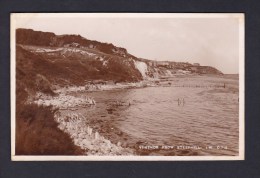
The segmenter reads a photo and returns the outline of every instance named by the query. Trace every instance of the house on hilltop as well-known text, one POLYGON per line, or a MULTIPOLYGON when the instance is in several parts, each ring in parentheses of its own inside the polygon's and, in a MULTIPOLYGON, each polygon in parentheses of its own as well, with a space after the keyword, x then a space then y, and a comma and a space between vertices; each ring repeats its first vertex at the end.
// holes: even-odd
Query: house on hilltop
POLYGON ((200 66, 200 64, 198 63, 194 63, 193 66, 200 66))
POLYGON ((198 70, 198 66, 193 66, 189 68, 191 69, 190 70, 193 72, 197 72, 198 70))

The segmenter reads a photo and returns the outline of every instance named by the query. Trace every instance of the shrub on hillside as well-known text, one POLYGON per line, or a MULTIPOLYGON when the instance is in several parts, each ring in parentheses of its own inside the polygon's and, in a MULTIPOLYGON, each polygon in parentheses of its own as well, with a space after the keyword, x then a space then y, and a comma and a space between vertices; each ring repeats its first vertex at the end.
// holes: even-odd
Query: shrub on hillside
POLYGON ((83 150, 78 147, 74 145, 72 140, 67 133, 65 133, 58 128, 58 123, 54 119, 54 112, 51 107, 46 107, 40 106, 33 104, 28 105, 21 105, 17 107, 16 116, 16 155, 78 155, 83 154, 83 150))

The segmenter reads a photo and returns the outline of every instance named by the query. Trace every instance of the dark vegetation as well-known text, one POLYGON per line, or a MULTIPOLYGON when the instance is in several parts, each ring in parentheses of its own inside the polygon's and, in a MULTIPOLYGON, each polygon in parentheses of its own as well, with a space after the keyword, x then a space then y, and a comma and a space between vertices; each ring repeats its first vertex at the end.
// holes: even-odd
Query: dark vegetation
POLYGON ((37 45, 40 46, 49 46, 50 44, 50 43, 55 36, 55 34, 50 32, 42 33, 29 29, 17 29, 16 32, 16 43, 19 44, 37 45))
POLYGON ((76 155, 83 154, 83 150, 73 144, 72 140, 67 133, 65 133, 58 128, 58 123, 54 119, 54 114, 57 110, 53 110, 51 106, 47 107, 40 106, 33 104, 25 104, 28 96, 28 89, 21 84, 21 80, 17 80, 16 93, 17 93, 16 98, 16 140, 15 151, 16 155, 76 155))
POLYGON ((135 57, 130 54, 128 54, 126 49, 114 46, 113 44, 103 43, 93 40, 89 40, 80 36, 81 35, 56 35, 53 33, 47 32, 35 31, 31 29, 17 29, 16 32, 16 43, 18 44, 29 45, 42 46, 61 47, 67 44, 77 43, 81 46, 88 47, 91 45, 97 50, 103 52, 107 54, 116 54, 120 56, 125 55, 129 57, 135 57))
POLYGON ((83 154, 83 150, 73 144, 72 140, 67 133, 65 133, 58 128, 58 123, 54 119, 54 110, 50 107, 45 107, 32 104, 26 104, 27 99, 38 91, 51 95, 55 95, 51 88, 51 84, 47 78, 42 75, 46 73, 45 68, 50 72, 53 68, 49 64, 40 57, 17 47, 16 70, 16 142, 15 149, 16 155, 76 155, 83 154))
POLYGON ((45 54, 38 54, 31 52, 20 46, 16 46, 17 62, 17 71, 19 75, 16 77, 21 77, 26 73, 26 77, 30 76, 34 80, 25 80, 26 84, 31 87, 35 87, 30 82, 34 83, 36 81, 36 77, 42 76, 44 83, 51 83, 50 87, 53 85, 58 85, 64 87, 64 86, 73 85, 79 86, 80 85, 85 85, 86 81, 93 80, 107 80, 122 81, 126 82, 128 81, 132 81, 136 82, 142 79, 142 77, 138 70, 134 66, 133 60, 124 58, 117 56, 103 56, 104 60, 108 63, 104 66, 100 60, 92 59, 94 58, 83 59, 75 54, 65 54, 66 58, 61 57, 60 53, 56 53, 50 56, 45 54))
MULTIPOLYGON (((47 83, 52 83, 61 82, 64 80, 59 80, 64 78, 70 80, 74 82, 74 84, 79 84, 84 82, 84 78, 80 77, 73 73, 69 72, 67 68, 66 67, 66 63, 62 66, 58 64, 52 63, 44 58, 43 56, 32 53, 26 50, 19 46, 17 46, 16 49, 16 60, 17 64, 16 65, 17 74, 16 76, 18 81, 21 77, 22 78, 24 83, 28 89, 31 89, 36 90, 37 85, 35 85, 35 82, 37 77, 37 75, 39 79, 39 75, 44 76, 45 80, 43 81, 50 81, 47 83)), ((47 85, 45 88, 46 89, 47 85)))
POLYGON ((84 153, 79 147, 75 146, 72 140, 68 134, 58 129, 58 123, 54 119, 54 110, 50 107, 46 107, 35 105, 36 104, 22 105, 21 104, 17 107, 16 114, 16 148, 16 155, 79 155, 84 153))

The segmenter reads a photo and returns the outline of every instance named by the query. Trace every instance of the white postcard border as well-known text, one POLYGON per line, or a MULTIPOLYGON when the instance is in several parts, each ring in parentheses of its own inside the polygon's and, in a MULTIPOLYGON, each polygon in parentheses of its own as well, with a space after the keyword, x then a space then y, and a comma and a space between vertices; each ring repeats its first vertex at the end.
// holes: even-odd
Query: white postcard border
POLYGON ((245 88, 245 22, 244 13, 11 13, 10 16, 11 27, 10 28, 10 49, 11 53, 10 70, 11 105, 11 160, 14 161, 206 161, 229 160, 245 160, 245 88), (60 17, 73 18, 77 17, 100 18, 141 18, 139 17, 146 18, 239 18, 239 155, 237 156, 73 156, 21 156, 15 155, 15 112, 16 108, 15 89, 15 79, 16 73, 15 68, 16 64, 15 59, 16 59, 15 48, 16 43, 15 37, 16 21, 20 18, 29 18, 32 17, 60 17))

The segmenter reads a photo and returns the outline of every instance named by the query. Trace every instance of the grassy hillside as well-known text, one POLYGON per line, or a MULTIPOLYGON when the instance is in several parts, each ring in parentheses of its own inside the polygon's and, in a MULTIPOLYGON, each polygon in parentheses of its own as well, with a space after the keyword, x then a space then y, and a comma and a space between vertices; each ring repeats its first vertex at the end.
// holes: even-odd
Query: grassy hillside
POLYGON ((39 106, 32 104, 27 104, 28 97, 32 95, 37 91, 41 91, 45 93, 53 95, 54 94, 51 88, 51 84, 44 76, 39 74, 48 69, 50 72, 53 68, 45 60, 40 57, 29 52, 17 46, 16 73, 16 150, 16 155, 74 155, 83 154, 83 150, 73 144, 72 140, 69 135, 65 133, 58 129, 58 123, 54 119, 54 111, 51 107, 47 107, 39 106))
POLYGON ((66 48, 40 47, 19 45, 17 48, 17 60, 19 61, 23 60, 27 62, 24 63, 30 63, 30 65, 24 65, 23 63, 19 70, 23 71, 22 70, 30 72, 36 72, 44 76, 53 84, 64 86, 65 85, 83 85, 89 80, 93 80, 100 79, 104 80, 125 81, 138 81, 142 79, 140 72, 135 68, 134 64, 133 59, 110 55, 98 52, 91 50, 84 49, 66 48), (37 52, 41 50, 53 51, 51 52, 37 52))
POLYGON ((88 81, 97 79, 119 81, 138 81, 142 79, 142 76, 134 66, 133 58, 122 48, 117 48, 113 45, 100 43, 94 41, 90 41, 74 35, 62 36, 57 36, 52 33, 35 32, 31 30, 22 30, 17 30, 16 61, 16 153, 18 155, 74 155, 83 154, 83 150, 73 144, 72 140, 69 135, 58 129, 58 124, 54 118, 54 110, 50 107, 45 107, 27 103, 28 99, 34 96, 36 92, 42 92, 51 95, 56 95, 53 91, 54 86, 84 85, 88 81), (87 46, 91 44, 91 47, 87 46), (84 45, 89 47, 81 46, 84 45))
POLYGON ((54 119, 54 112, 51 107, 47 107, 39 106, 33 104, 29 105, 21 104, 17 106, 16 117, 16 147, 15 151, 16 155, 79 155, 85 153, 79 147, 75 146, 72 140, 68 134, 58 129, 58 123, 54 119))

